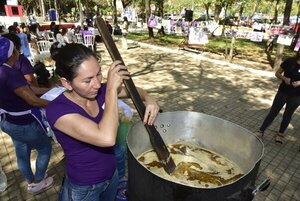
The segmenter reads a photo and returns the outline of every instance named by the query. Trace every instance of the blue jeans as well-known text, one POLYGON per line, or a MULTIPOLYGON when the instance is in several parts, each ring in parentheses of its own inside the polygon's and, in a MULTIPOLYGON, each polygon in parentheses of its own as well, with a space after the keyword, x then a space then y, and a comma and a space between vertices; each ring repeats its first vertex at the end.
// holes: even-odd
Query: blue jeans
POLYGON ((17 163, 20 171, 23 177, 29 182, 34 180, 38 181, 43 179, 45 175, 50 158, 51 154, 51 142, 49 137, 45 133, 41 126, 35 121, 29 124, 23 125, 19 125, 13 124, 7 121, 1 121, 1 129, 11 137, 14 145, 17 158, 17 163), (36 149, 38 153, 36 161, 36 171, 34 174, 31 168, 30 156, 33 149, 36 149))
POLYGON ((74 184, 66 177, 64 179, 59 195, 59 201, 115 201, 116 196, 117 192, 118 182, 118 174, 117 169, 110 180, 108 180, 104 181, 97 184, 81 186, 74 184))

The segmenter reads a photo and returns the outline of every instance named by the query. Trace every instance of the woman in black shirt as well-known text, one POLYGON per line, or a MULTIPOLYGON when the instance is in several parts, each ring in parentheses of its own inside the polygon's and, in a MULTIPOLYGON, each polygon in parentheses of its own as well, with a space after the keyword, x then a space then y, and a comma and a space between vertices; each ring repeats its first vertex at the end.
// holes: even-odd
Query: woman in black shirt
POLYGON ((284 132, 288 126, 291 120, 293 114, 300 104, 300 53, 297 52, 296 56, 285 60, 275 74, 278 79, 282 80, 276 95, 273 101, 272 107, 271 108, 263 123, 258 131, 258 135, 263 136, 264 132, 267 128, 273 121, 285 104, 285 109, 283 115, 282 121, 278 132, 275 139, 276 143, 282 144, 284 139, 284 132))

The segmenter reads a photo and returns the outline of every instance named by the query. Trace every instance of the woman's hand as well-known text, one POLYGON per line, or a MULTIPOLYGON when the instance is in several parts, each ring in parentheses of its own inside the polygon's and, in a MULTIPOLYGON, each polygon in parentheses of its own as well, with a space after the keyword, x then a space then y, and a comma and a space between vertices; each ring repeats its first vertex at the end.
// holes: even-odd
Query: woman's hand
POLYGON ((286 77, 284 77, 284 81, 286 85, 291 85, 291 79, 286 77))
POLYGON ((121 86, 123 79, 127 79, 126 80, 130 79, 130 74, 127 70, 127 67, 123 65, 121 61, 114 61, 108 71, 107 84, 108 87, 116 90, 121 86))
POLYGON ((300 81, 294 81, 290 84, 294 87, 299 87, 300 85, 300 81))
POLYGON ((148 96, 145 100, 145 103, 144 101, 146 108, 145 113, 143 121, 144 124, 153 125, 154 122, 156 118, 159 111, 159 105, 157 103, 152 97, 148 96))

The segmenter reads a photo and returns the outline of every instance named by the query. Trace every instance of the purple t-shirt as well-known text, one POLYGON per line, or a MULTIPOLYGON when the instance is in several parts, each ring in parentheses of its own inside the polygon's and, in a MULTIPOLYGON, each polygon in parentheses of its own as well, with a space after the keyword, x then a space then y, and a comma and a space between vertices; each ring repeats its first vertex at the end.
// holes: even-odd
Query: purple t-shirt
MULTIPOLYGON (((33 108, 32 106, 28 104, 25 100, 18 96, 14 93, 14 90, 22 86, 28 85, 26 80, 20 71, 12 68, 5 65, 1 65, 0 68, 0 108, 1 108, 9 112, 19 112, 28 110, 33 108)), ((34 121, 34 117, 31 114, 19 116, 12 116, 7 114, 6 116, 6 120, 10 122, 15 124, 22 125, 30 123, 34 121)))
POLYGON ((13 65, 13 69, 14 68, 21 71, 23 75, 30 74, 34 73, 34 70, 29 60, 24 55, 20 55, 18 61, 13 65))
MULTIPOLYGON (((104 111, 102 107, 105 101, 106 84, 102 84, 100 89, 96 98, 99 106, 99 113, 96 117, 92 117, 79 106, 70 100, 63 94, 59 95, 57 98, 50 102, 46 109, 47 120, 54 132, 57 139, 65 153, 67 165, 67 175, 71 182, 80 185, 90 185, 105 181, 106 180, 111 178, 116 168, 116 163, 114 155, 114 147, 99 147, 77 140, 55 128, 54 125, 58 118, 67 114, 77 113, 93 121, 98 124, 101 120, 104 111)), ((77 124, 81 122, 73 122, 77 124)))
POLYGON ((82 33, 83 38, 85 35, 93 35, 93 32, 90 30, 83 30, 82 33))

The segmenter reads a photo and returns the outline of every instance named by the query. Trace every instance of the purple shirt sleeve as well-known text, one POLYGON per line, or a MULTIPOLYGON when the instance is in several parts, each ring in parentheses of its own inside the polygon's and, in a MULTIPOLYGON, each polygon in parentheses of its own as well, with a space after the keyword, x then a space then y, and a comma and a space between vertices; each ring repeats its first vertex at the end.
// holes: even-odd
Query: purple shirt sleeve
POLYGON ((19 59, 13 66, 13 68, 17 69, 21 71, 23 75, 29 74, 33 74, 34 72, 34 70, 30 62, 24 55, 20 55, 19 59))
POLYGON ((6 80, 7 82, 7 87, 12 91, 13 91, 18 88, 22 86, 28 85, 26 80, 20 72, 14 69, 10 69, 12 70, 9 70, 7 76, 8 74, 8 79, 6 80))

